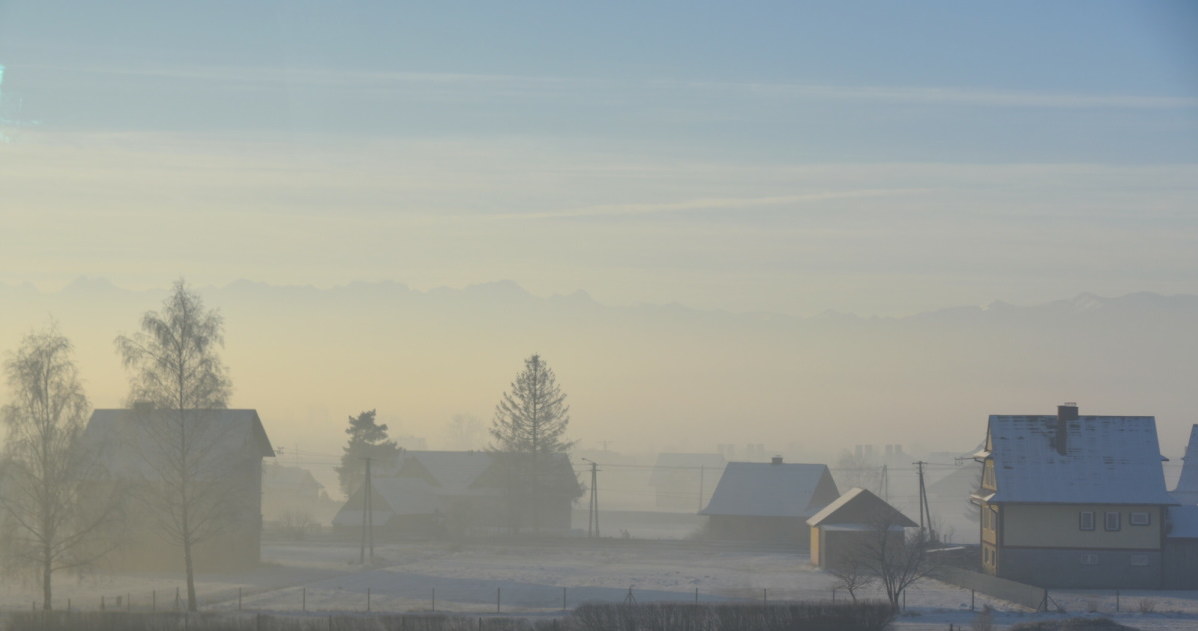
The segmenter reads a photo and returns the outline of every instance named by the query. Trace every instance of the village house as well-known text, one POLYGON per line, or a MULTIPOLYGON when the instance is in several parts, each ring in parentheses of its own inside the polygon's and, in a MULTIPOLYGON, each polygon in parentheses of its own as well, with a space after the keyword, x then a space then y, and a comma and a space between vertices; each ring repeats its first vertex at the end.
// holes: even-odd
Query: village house
POLYGON ((983 465, 982 487, 972 498, 980 509, 981 560, 985 573, 1044 587, 1100 589, 1124 588, 1155 589, 1165 585, 1162 551, 1166 540, 1168 507, 1177 503, 1166 491, 1154 416, 1081 416, 1075 403, 1060 406, 1056 415, 990 415, 984 448, 974 455, 983 465))
POLYGON ((276 462, 263 466, 263 476, 262 511, 264 520, 269 525, 284 525, 289 521, 310 520, 310 526, 323 525, 327 526, 342 504, 330 498, 324 486, 306 469, 294 466, 286 466, 276 462))
MULTIPOLYGON (((534 476, 524 460, 511 454, 477 451, 404 451, 392 476, 379 476, 372 480, 371 520, 378 534, 402 536, 480 535, 526 531, 550 534, 564 534, 570 531, 572 505, 583 493, 567 454, 556 454, 539 465, 540 475, 534 476)), ((333 520, 335 529, 353 532, 361 528, 365 517, 364 490, 360 488, 352 494, 333 520)))
POLYGON ((863 488, 852 488, 806 521, 810 529, 810 555, 811 563, 825 569, 844 565, 853 561, 854 557, 880 545, 879 537, 889 538, 886 544, 892 550, 904 545, 906 528, 915 527, 916 523, 873 493, 863 488))
MULTIPOLYGON (((262 523, 262 459, 276 455, 256 411, 251 409, 186 410, 183 418, 192 501, 189 507, 196 533, 202 535, 192 550, 196 570, 219 571, 251 568, 259 564, 262 523)), ((166 512, 177 514, 181 507, 173 482, 180 451, 179 411, 139 407, 135 409, 95 409, 84 431, 82 443, 113 484, 128 491, 124 514, 123 543, 105 559, 111 568, 135 570, 181 570, 183 566, 182 544, 170 534, 173 522, 166 512)))
POLYGON ((699 514, 707 517, 706 535, 715 539, 744 540, 768 543, 789 543, 805 548, 811 543, 806 520, 840 496, 828 467, 822 464, 784 463, 781 457, 775 457, 768 463, 731 462, 727 464, 709 503, 699 514))

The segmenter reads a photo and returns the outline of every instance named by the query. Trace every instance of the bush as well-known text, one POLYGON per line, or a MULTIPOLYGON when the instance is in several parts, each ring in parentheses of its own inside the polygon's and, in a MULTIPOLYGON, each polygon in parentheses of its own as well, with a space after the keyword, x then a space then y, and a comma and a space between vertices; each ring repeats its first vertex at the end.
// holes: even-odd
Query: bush
POLYGON ((699 605, 676 603, 659 603, 632 605, 602 604, 584 604, 575 609, 570 619, 571 626, 579 631, 879 631, 887 626, 893 618, 893 611, 887 603, 875 602, 853 604, 810 603, 794 604, 756 605, 733 604, 699 605))
POLYGON ((1063 620, 1051 620, 1021 623, 1011 627, 1009 631, 1136 631, 1134 628, 1119 624, 1107 618, 1071 618, 1063 620))

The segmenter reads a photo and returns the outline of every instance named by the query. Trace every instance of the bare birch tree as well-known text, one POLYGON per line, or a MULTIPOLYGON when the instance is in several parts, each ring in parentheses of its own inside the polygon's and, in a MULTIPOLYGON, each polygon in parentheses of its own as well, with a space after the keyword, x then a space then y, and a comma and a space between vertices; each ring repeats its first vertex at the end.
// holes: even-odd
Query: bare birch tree
POLYGON ((79 450, 79 439, 90 407, 71 356, 72 344, 51 324, 46 330, 26 335, 17 351, 9 356, 4 365, 13 402, 3 407, 2 414, 8 433, 1 466, 3 490, 0 501, 5 517, 4 549, 10 559, 37 569, 41 575, 44 610, 52 609, 52 575, 56 571, 83 566, 95 560, 112 547, 102 535, 105 526, 111 524, 120 510, 114 490, 102 484, 101 475, 90 458, 79 450))
POLYGON ((206 310, 200 298, 181 279, 174 284, 172 293, 164 302, 162 312, 148 311, 142 318, 141 331, 131 336, 117 336, 115 343, 126 367, 131 370, 131 401, 136 413, 148 404, 155 410, 143 424, 149 430, 147 462, 162 483, 148 486, 147 501, 164 533, 182 547, 189 611, 197 610, 194 576, 193 547, 225 528, 231 515, 236 512, 238 499, 211 481, 220 477, 222 450, 213 448, 221 439, 217 425, 204 421, 204 411, 225 408, 232 388, 216 349, 223 345, 223 319, 216 310, 206 310))
POLYGON ((872 524, 869 536, 856 550, 861 555, 855 561, 876 578, 883 589, 892 608, 897 611, 900 607, 902 596, 907 588, 926 577, 935 569, 930 552, 935 544, 929 537, 927 529, 918 529, 915 533, 907 534, 895 514, 877 518, 872 524))

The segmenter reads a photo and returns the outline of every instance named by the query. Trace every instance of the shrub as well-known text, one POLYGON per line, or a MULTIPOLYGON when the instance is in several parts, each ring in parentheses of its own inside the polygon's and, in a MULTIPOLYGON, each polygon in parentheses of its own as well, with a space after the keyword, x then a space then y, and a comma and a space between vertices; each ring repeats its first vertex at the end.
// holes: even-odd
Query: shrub
POLYGON ((585 604, 576 608, 570 620, 579 631, 840 631, 881 631, 893 618, 893 611, 887 603, 874 602, 856 604, 806 603, 763 605, 730 604, 700 605, 677 603, 659 603, 628 605, 606 604, 585 604))

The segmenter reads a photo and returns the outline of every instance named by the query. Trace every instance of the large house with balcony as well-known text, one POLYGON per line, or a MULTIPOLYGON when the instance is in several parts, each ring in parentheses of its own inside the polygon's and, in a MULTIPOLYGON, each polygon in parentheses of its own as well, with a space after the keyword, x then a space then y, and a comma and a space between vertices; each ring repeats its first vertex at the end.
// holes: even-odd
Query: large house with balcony
POLYGON ((1164 563, 1168 508, 1178 503, 1166 490, 1154 416, 1081 416, 1075 403, 1059 406, 1057 415, 990 415, 984 447, 974 455, 983 465, 982 487, 972 498, 981 510, 981 561, 985 572, 996 576, 1046 587, 1102 589, 1154 589, 1166 586, 1164 563))

